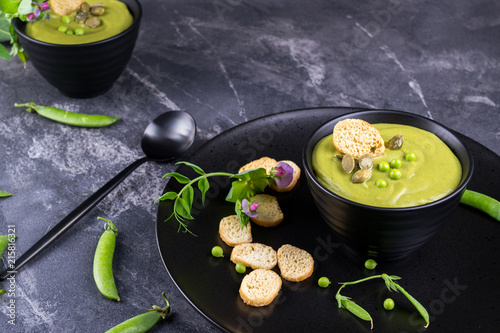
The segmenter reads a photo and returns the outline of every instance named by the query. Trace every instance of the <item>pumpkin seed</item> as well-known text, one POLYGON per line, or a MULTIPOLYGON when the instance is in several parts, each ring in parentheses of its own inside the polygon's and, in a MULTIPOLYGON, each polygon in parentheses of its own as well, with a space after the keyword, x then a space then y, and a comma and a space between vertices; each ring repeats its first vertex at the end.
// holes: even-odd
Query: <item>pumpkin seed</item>
POLYGON ((354 183, 362 183, 370 179, 371 175, 371 169, 361 169, 356 172, 353 175, 351 179, 351 182, 354 183))
POLYGON ((85 23, 88 17, 88 12, 81 11, 77 13, 74 20, 77 23, 85 23))
POLYGON ((105 11, 104 7, 100 7, 96 6, 90 9, 90 13, 95 16, 99 16, 103 15, 105 11))
POLYGON ((358 159, 358 164, 361 170, 362 169, 372 169, 374 164, 374 160, 373 156, 369 153, 368 153, 366 154, 365 154, 358 159))
POLYGON ((397 135, 396 135, 389 140, 386 145, 388 149, 393 150, 397 150, 401 148, 403 144, 404 140, 403 135, 401 134, 397 135))
POLYGON ((350 174, 353 170, 356 164, 355 160, 351 154, 347 154, 343 156, 342 161, 342 167, 344 171, 348 174, 350 174))
POLYGON ((88 27, 90 28, 94 28, 100 25, 101 23, 100 17, 94 16, 90 18, 85 22, 88 27))

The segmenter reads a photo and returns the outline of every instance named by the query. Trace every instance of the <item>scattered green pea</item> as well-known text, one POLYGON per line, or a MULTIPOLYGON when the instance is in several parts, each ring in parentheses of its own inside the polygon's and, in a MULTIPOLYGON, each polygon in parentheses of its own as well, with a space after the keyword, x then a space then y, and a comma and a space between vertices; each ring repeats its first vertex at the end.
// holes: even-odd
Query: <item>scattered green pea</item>
POLYGON ((224 256, 223 253, 223 249, 219 246, 214 246, 211 251, 212 256, 216 257, 220 258, 218 257, 222 257, 224 256))
POLYGON ((388 171, 390 168, 390 166, 388 162, 382 161, 384 162, 380 162, 378 166, 379 171, 384 172, 388 171))
POLYGON ((390 310, 394 309, 395 304, 393 300, 390 298, 388 298, 384 300, 383 305, 386 310, 390 310))
POLYGON ((364 265, 366 269, 372 270, 376 268, 377 264, 375 260, 371 259, 367 259, 369 260, 366 260, 364 265))
POLYGON ((58 29, 58 31, 62 33, 66 33, 68 29, 66 26, 59 26, 58 29))
POLYGON ((110 125, 117 121, 119 117, 117 116, 114 117, 105 115, 95 115, 72 112, 48 106, 42 106, 31 102, 32 103, 17 104, 19 103, 13 104, 17 107, 27 107, 27 111, 30 112, 35 111, 42 116, 57 122, 64 123, 70 125, 84 127, 102 127, 110 125))
POLYGON ((100 292, 108 298, 118 301, 120 301, 120 298, 118 294, 114 279, 112 265, 113 258, 116 242, 117 229, 114 223, 99 216, 98 219, 106 221, 104 227, 105 231, 101 236, 98 242, 94 257, 93 266, 93 274, 94 280, 100 292))
POLYGON ((401 167, 402 163, 401 159, 395 158, 391 160, 389 164, 391 168, 398 169, 401 167))
POLYGON ((386 181, 382 179, 378 179, 375 184, 377 187, 382 188, 386 187, 387 186, 387 182, 386 181))
POLYGON ((241 274, 244 274, 246 271, 246 267, 245 265, 241 263, 237 263, 235 266, 236 271, 241 274))
POLYGON ((71 23, 71 20, 70 16, 64 15, 66 16, 62 16, 61 21, 63 24, 67 24, 71 23))
POLYGON ((162 295, 167 304, 166 308, 161 308, 157 305, 153 305, 152 309, 150 309, 146 312, 131 318, 125 321, 106 331, 106 333, 113 333, 136 332, 146 332, 153 328, 161 319, 165 319, 170 312, 170 304, 167 298, 163 292, 162 295))
POLYGON ((405 160, 409 162, 416 161, 417 158, 416 157, 415 153, 411 152, 407 152, 405 155, 405 160))
POLYGON ((331 281, 326 277, 322 277, 318 279, 318 283, 319 287, 323 288, 327 288, 331 283, 331 281))
POLYGON ((68 35, 74 35, 74 31, 70 29, 68 29, 65 33, 68 35))
POLYGON ((390 178, 394 180, 400 179, 402 175, 400 170, 396 169, 392 169, 389 175, 390 178))
POLYGON ((85 34, 85 30, 82 28, 76 28, 74 32, 75 32, 76 35, 81 36, 85 34))

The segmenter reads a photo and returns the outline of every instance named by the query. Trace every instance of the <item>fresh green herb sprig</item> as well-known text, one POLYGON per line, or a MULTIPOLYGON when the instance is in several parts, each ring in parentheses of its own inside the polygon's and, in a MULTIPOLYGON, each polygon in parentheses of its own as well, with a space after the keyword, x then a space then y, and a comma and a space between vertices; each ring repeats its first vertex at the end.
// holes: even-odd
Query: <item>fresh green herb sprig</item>
POLYGON ((12 18, 18 18, 23 21, 37 21, 46 18, 48 14, 47 12, 50 8, 47 0, 0 0, 0 42, 5 42, 10 41, 11 47, 10 53, 3 45, 0 44, 0 59, 11 60, 13 56, 18 56, 20 60, 24 63, 26 62, 27 56, 23 49, 17 40, 17 35, 12 25, 12 18))
POLYGON ((343 288, 347 286, 361 283, 366 281, 380 278, 383 279, 389 291, 399 291, 412 303, 423 318, 426 324, 425 328, 429 327, 429 315, 426 309, 402 287, 394 281, 402 278, 393 275, 391 276, 385 274, 376 275, 350 282, 340 282, 341 286, 335 295, 339 308, 344 308, 361 319, 367 321, 371 321, 371 327, 373 330, 373 320, 368 312, 360 306, 352 301, 351 298, 341 295, 340 293, 343 288))
POLYGON ((193 234, 188 228, 185 221, 194 219, 191 213, 194 197, 194 185, 196 184, 202 196, 202 205, 206 204, 205 203, 206 192, 210 189, 208 178, 218 176, 228 177, 234 180, 230 190, 226 197, 226 201, 231 202, 235 204, 235 211, 240 221, 241 227, 246 227, 249 221, 249 216, 246 214, 242 205, 244 199, 248 199, 253 196, 264 191, 269 184, 276 184, 274 177, 267 174, 266 169, 262 168, 247 170, 236 174, 225 172, 217 172, 207 173, 200 167, 188 162, 183 161, 175 163, 178 165, 183 164, 193 169, 199 176, 193 179, 176 172, 169 173, 163 176, 163 178, 172 177, 185 186, 178 192, 171 191, 162 195, 156 202, 170 200, 174 202, 172 214, 165 220, 167 221, 173 217, 179 222, 179 230, 193 234))

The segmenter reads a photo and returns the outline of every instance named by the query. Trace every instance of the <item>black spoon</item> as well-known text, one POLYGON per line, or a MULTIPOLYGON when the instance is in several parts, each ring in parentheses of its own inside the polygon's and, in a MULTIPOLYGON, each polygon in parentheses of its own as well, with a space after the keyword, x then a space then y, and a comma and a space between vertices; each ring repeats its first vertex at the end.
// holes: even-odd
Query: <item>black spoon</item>
POLYGON ((133 171, 145 162, 149 161, 164 162, 171 160, 184 152, 191 146, 194 141, 196 130, 196 125, 194 119, 187 113, 180 111, 169 111, 155 118, 147 127, 143 135, 141 143, 141 147, 146 156, 132 163, 87 199, 70 213, 21 256, 16 261, 15 270, 8 269, 0 274, 0 280, 3 280, 15 273, 29 261, 47 247, 85 215, 103 199, 133 171))

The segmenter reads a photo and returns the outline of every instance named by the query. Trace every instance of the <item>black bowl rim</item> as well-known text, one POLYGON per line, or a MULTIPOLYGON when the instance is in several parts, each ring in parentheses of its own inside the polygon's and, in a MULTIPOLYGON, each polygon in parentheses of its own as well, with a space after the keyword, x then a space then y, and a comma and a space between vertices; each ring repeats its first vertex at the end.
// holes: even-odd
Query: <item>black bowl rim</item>
POLYGON ((474 167, 474 163, 472 155, 467 146, 455 135, 454 131, 442 124, 434 120, 417 114, 399 110, 381 109, 365 109, 358 111, 350 112, 331 119, 318 126, 310 135, 303 149, 303 156, 302 154, 304 168, 308 178, 326 194, 346 204, 352 205, 359 208, 368 210, 384 212, 407 212, 418 211, 438 205, 460 194, 464 191, 472 176, 474 167), (381 207, 368 205, 356 202, 343 197, 331 191, 321 184, 316 178, 312 169, 309 165, 307 155, 308 147, 313 143, 312 140, 316 133, 327 124, 341 118, 344 118, 356 115, 364 115, 377 113, 379 114, 383 112, 391 114, 396 114, 408 116, 425 121, 431 122, 445 130, 465 148, 469 163, 469 169, 467 174, 459 186, 452 192, 440 199, 422 205, 405 207, 381 207))
MULTIPOLYGON (((134 30, 138 24, 140 24, 142 18, 142 14, 143 10, 139 0, 128 0, 135 2, 138 8, 138 12, 137 16, 134 16, 134 21, 130 27, 118 34, 105 39, 94 42, 81 44, 60 44, 50 43, 38 40, 26 35, 24 31, 19 27, 27 23, 22 21, 18 18, 14 18, 12 21, 12 25, 17 34, 20 35, 27 40, 33 43, 49 47, 66 48, 79 48, 90 47, 110 42, 112 40, 118 39, 125 35, 129 34, 131 30, 134 30)), ((124 1, 118 0, 122 2, 124 1)))

